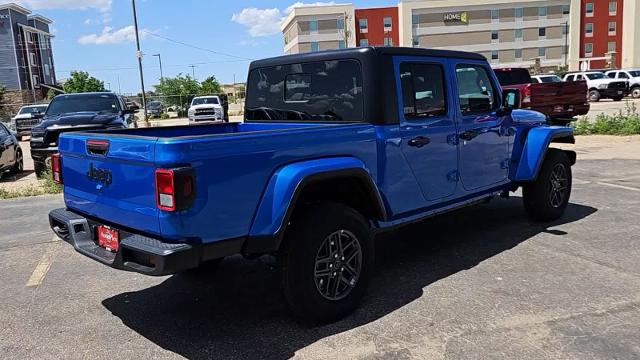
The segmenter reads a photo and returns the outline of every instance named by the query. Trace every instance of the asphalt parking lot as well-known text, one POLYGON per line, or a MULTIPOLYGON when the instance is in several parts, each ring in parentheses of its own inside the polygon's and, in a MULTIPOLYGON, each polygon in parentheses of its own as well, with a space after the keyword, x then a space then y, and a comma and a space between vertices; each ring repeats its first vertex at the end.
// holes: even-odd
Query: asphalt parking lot
POLYGON ((4 359, 38 358, 43 359, 73 358, 110 359, 151 358, 306 358, 535 359, 640 359, 640 227, 640 165, 639 138, 622 138, 612 154, 605 141, 585 140, 574 170, 574 185, 571 203, 563 220, 550 224, 531 223, 526 217, 518 195, 443 216, 377 240, 378 269, 365 302, 354 314, 332 325, 310 328, 297 324, 288 315, 278 285, 278 272, 268 259, 246 260, 236 257, 226 259, 219 270, 207 277, 193 278, 182 275, 154 278, 112 270, 74 252, 70 246, 55 239, 49 230, 46 215, 50 209, 63 206, 61 195, 0 201, 0 351, 4 359))

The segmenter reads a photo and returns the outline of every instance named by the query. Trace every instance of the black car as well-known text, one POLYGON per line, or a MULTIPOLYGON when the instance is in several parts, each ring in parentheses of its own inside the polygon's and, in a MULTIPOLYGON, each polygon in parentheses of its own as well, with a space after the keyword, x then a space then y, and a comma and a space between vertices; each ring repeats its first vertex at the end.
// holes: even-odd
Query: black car
POLYGON ((50 156, 58 151, 58 138, 61 133, 71 131, 79 131, 127 128, 133 120, 135 110, 127 108, 122 97, 112 93, 102 92, 104 93, 82 93, 58 95, 52 100, 41 122, 36 126, 32 128, 31 141, 31 154, 36 172, 39 176, 45 172, 49 166, 50 156))
POLYGON ((0 123, 0 176, 7 171, 16 174, 23 171, 23 154, 16 136, 2 123, 0 123))

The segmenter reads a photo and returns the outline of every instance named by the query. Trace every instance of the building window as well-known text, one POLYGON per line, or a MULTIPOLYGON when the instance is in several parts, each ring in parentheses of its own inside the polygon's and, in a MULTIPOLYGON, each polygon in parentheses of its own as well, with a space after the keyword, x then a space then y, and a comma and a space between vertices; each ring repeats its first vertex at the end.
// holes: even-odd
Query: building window
POLYGON ((314 52, 319 50, 319 47, 318 42, 312 42, 310 43, 311 47, 311 51, 314 52))
POLYGON ((545 47, 542 47, 538 48, 538 56, 541 57, 545 57, 546 55, 546 49, 545 47))
POLYGON ((593 44, 591 43, 585 43, 584 47, 585 57, 591 57, 593 54, 593 44))
POLYGON ((569 15, 570 13, 570 5, 562 5, 562 14, 565 15, 569 15))
POLYGON ((309 21, 309 30, 312 34, 313 33, 318 31, 318 25, 317 21, 313 20, 315 21, 309 21))
POLYGON ((514 11, 514 15, 516 19, 522 19, 523 17, 523 8, 515 8, 514 11))
POLYGON ((617 1, 611 1, 610 0, 608 9, 609 11, 609 15, 613 16, 617 14, 617 1))
POLYGON ((499 60, 499 52, 496 50, 492 50, 491 53, 491 60, 499 60))
POLYGON ((522 40, 523 36, 523 30, 521 29, 516 29, 515 28, 514 33, 515 40, 522 40))
POLYGON ((591 2, 589 2, 585 4, 585 13, 587 17, 592 17, 594 14, 594 4, 591 2))
POLYGON ((608 35, 612 36, 617 34, 616 33, 617 28, 616 26, 616 22, 612 21, 611 21, 609 22, 608 23, 608 35))
POLYGON ((616 43, 615 41, 612 41, 608 42, 608 48, 607 46, 608 52, 615 52, 616 50, 616 43))
POLYGON ((336 23, 336 28, 339 30, 343 30, 345 29, 345 25, 344 20, 345 19, 339 18, 336 23))
POLYGON ((368 21, 366 18, 363 18, 359 19, 359 29, 360 33, 367 33, 368 31, 368 21))
POLYGON ((418 47, 420 46, 419 39, 417 36, 413 36, 412 39, 412 43, 413 47, 418 47))
POLYGON ((417 28, 419 24, 419 16, 417 15, 412 15, 412 26, 413 28, 417 28))
POLYGON ((369 44, 368 39, 360 39, 359 43, 360 47, 364 47, 369 46, 369 44))
POLYGON ((343 40, 339 40, 339 44, 338 45, 339 49, 344 49, 345 47, 345 41, 343 40))
POLYGON ((540 27, 538 30, 539 39, 540 38, 545 39, 546 37, 546 28, 544 27, 540 27))
POLYGON ((393 46, 393 41, 391 37, 385 37, 384 40, 384 45, 387 46, 393 46))
POLYGON ((517 59, 522 59, 522 49, 515 49, 514 52, 514 57, 517 59))
POLYGON ((384 17, 383 20, 383 26, 385 31, 391 31, 392 27, 392 18, 390 17, 384 17))
POLYGON ((541 17, 546 17, 547 15, 547 8, 546 6, 542 6, 538 8, 538 16, 541 17))
POLYGON ((499 10, 497 9, 492 9, 491 12, 491 18, 492 22, 498 22, 499 20, 499 10))
POLYGON ((592 37, 593 35, 593 23, 586 23, 585 26, 585 36, 588 37, 592 37))
POLYGON ((491 38, 492 42, 498 42, 499 40, 499 35, 498 31, 494 30, 491 33, 491 38))

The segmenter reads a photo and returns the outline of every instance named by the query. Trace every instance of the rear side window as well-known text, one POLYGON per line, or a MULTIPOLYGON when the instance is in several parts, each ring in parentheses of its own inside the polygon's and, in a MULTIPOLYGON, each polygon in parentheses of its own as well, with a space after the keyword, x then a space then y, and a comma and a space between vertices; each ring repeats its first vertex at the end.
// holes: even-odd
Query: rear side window
POLYGON ((447 111, 446 105, 445 88, 443 70, 442 66, 435 64, 413 63, 402 63, 400 66, 400 75, 403 98, 403 109, 405 117, 409 119, 411 118, 428 117, 444 115, 447 111))
POLYGON ((479 65, 470 65, 460 64, 456 66, 456 73, 458 92, 460 105, 460 109, 463 115, 477 113, 487 112, 493 110, 498 102, 498 98, 494 87, 485 68, 479 65))
POLYGON ((267 120, 284 121, 345 122, 359 122, 364 120, 363 109, 363 98, 362 75, 360 63, 354 60, 334 60, 317 62, 282 65, 255 69, 250 72, 247 87, 246 114, 246 120, 263 121, 267 120))
POLYGON ((533 82, 527 69, 511 69, 509 70, 497 71, 495 72, 499 82, 502 86, 506 86, 530 83, 533 82))

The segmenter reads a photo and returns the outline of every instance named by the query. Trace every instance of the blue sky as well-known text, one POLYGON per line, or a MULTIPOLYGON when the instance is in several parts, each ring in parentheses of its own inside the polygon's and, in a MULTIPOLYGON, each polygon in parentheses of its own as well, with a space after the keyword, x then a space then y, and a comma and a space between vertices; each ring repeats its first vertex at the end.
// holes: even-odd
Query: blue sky
MULTIPOLYGON (((142 35, 141 44, 142 50, 146 55, 143 62, 146 89, 151 89, 160 77, 158 59, 150 55, 160 53, 162 57, 164 76, 174 76, 179 73, 191 74, 191 64, 195 64, 195 76, 200 80, 214 74, 221 82, 230 83, 235 77, 238 82, 245 81, 249 61, 245 60, 281 55, 283 51, 283 42, 279 27, 279 22, 291 6, 302 4, 289 0, 254 1, 156 0, 137 0, 138 24, 142 35), (174 41, 191 44, 214 52, 201 50, 179 44, 174 41), (225 53, 234 56, 227 56, 213 52, 225 53)), ((52 30, 55 35, 53 42, 54 58, 58 79, 65 79, 71 70, 86 70, 109 85, 113 91, 118 91, 118 78, 122 93, 139 92, 139 83, 132 26, 131 0, 22 0, 17 2, 26 7, 53 20, 52 30)), ((387 6, 396 4, 394 0, 363 0, 354 3, 359 7, 387 6)))

